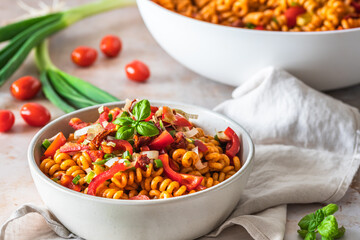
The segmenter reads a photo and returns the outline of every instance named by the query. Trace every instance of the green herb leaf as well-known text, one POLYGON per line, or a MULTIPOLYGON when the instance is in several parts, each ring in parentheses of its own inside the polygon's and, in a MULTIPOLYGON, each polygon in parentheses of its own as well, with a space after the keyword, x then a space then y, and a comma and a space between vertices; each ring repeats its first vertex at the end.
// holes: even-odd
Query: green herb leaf
POLYGON ((132 118, 128 117, 122 117, 118 118, 114 121, 112 122, 115 124, 122 126, 129 126, 135 121, 132 118))
POLYGON ((245 26, 246 28, 250 29, 254 29, 256 26, 254 24, 250 23, 246 23, 245 26))
POLYGON ((45 139, 42 144, 42 145, 46 150, 51 144, 51 142, 47 139, 45 139))
POLYGON ((314 219, 310 221, 308 229, 309 232, 314 232, 316 229, 318 225, 318 224, 315 219, 314 219))
POLYGON ((338 229, 338 234, 333 237, 336 239, 340 238, 344 236, 345 232, 346 231, 344 227, 342 225, 342 227, 338 229))
POLYGON ((148 100, 144 99, 137 103, 135 105, 132 112, 136 119, 136 120, 140 121, 145 119, 150 116, 151 112, 150 104, 148 100))
POLYGON ((126 140, 130 138, 134 135, 134 129, 135 131, 134 127, 122 126, 124 127, 119 128, 117 132, 116 133, 115 138, 117 139, 121 139, 126 140))
POLYGON ((330 215, 332 215, 338 210, 338 206, 335 204, 328 204, 328 205, 322 208, 322 210, 325 216, 326 217, 330 215))
POLYGON ((316 240, 316 233, 314 232, 308 232, 305 237, 305 240, 316 240))
POLYGON ((77 175, 72 181, 74 184, 78 184, 79 181, 81 177, 79 176, 81 175, 77 175))
POLYGON ((332 238, 336 236, 338 233, 338 224, 335 217, 332 215, 330 215, 326 217, 317 228, 322 237, 332 238))
POLYGON ((122 117, 128 117, 131 115, 126 111, 122 112, 123 113, 119 116, 122 117))
POLYGON ((318 209, 315 213, 315 220, 317 225, 318 225, 323 221, 324 217, 325 217, 322 209, 318 209))
POLYGON ((139 122, 139 123, 136 127, 136 131, 140 134, 144 136, 148 136, 151 137, 159 134, 159 130, 157 128, 153 123, 149 122, 139 122))
POLYGON ((315 218, 315 214, 313 213, 311 213, 309 214, 304 217, 299 221, 298 226, 303 230, 308 230, 310 222, 315 218))

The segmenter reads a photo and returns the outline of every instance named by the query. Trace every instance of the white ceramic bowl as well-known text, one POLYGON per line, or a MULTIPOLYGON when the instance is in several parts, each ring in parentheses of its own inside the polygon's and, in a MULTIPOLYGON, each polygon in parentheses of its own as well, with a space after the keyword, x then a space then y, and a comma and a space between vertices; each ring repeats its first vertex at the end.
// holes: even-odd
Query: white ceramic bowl
MULTIPOLYGON (((224 129, 229 126, 242 137, 243 143, 242 160, 243 166, 237 173, 227 180, 211 188, 189 195, 167 199, 151 200, 123 200, 109 199, 91 196, 70 190, 54 182, 41 172, 38 166, 42 155, 41 144, 43 139, 53 136, 61 130, 66 135, 74 131, 68 125, 69 120, 75 116, 85 121, 95 121, 98 117, 98 106, 86 108, 63 116, 53 121, 40 130, 31 141, 28 151, 29 164, 32 176, 38 191, 45 204, 52 212, 69 230, 82 237, 89 240, 94 239, 133 239, 154 239, 158 240, 165 239, 193 239, 209 232, 226 219, 237 204, 247 181, 253 165, 254 146, 247 132, 235 122, 221 115, 206 109, 199 107, 177 103, 156 101, 151 101, 152 105, 159 106, 166 105, 170 107, 182 109, 187 112, 199 114, 199 118, 193 121, 196 125, 200 126, 210 133, 224 129)), ((123 102, 106 104, 107 107, 123 106, 123 102)))
POLYGON ((251 30, 218 25, 197 20, 172 12, 148 0, 137 0, 138 7, 145 23, 150 32, 163 49, 176 60, 191 70, 210 79, 234 86, 238 86, 258 71, 268 66, 273 66, 283 68, 316 89, 326 90, 349 86, 360 82, 360 48, 358 44, 360 37, 360 28, 355 29, 321 32, 305 32, 295 33, 251 30))

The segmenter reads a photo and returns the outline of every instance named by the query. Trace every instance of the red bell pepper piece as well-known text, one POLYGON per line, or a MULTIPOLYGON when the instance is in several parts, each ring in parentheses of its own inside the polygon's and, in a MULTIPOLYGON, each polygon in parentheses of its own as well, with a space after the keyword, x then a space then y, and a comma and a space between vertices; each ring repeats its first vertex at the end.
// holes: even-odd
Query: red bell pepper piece
POLYGON ((155 115, 154 114, 152 111, 149 116, 150 117, 147 117, 144 121, 148 122, 149 121, 153 119, 151 118, 155 115))
POLYGON ((115 163, 110 169, 98 175, 94 178, 93 178, 88 187, 88 189, 87 194, 96 196, 96 191, 99 186, 106 181, 110 179, 117 173, 120 171, 124 171, 128 169, 130 167, 126 167, 124 163, 115 163))
POLYGON ((207 147, 202 141, 198 140, 194 140, 194 145, 198 147, 198 149, 200 152, 204 152, 208 151, 208 148, 207 147))
POLYGON ((73 181, 74 177, 69 175, 63 175, 60 180, 60 184, 63 186, 75 191, 79 192, 81 191, 81 187, 77 184, 75 184, 71 181, 73 181))
POLYGON ((148 151, 151 149, 147 146, 141 146, 140 149, 140 151, 148 151))
POLYGON ((95 161, 100 158, 101 159, 103 158, 104 152, 99 150, 87 150, 86 152, 89 156, 92 162, 96 162, 95 161))
POLYGON ((295 6, 287 9, 284 13, 285 16, 287 20, 287 25, 289 28, 293 28, 296 24, 296 22, 297 16, 298 16, 305 13, 306 11, 303 7, 299 6, 295 6))
POLYGON ((175 171, 180 171, 180 168, 178 164, 174 162, 174 160, 173 159, 169 159, 169 164, 170 168, 174 170, 175 171))
POLYGON ((225 135, 230 138, 230 141, 227 143, 226 148, 226 152, 225 152, 228 157, 232 160, 235 155, 240 151, 240 141, 238 136, 229 126, 224 132, 225 135))
POLYGON ((150 198, 148 196, 144 195, 136 195, 138 196, 134 196, 129 199, 130 200, 150 200, 150 198))
POLYGON ((133 148, 131 144, 127 141, 125 140, 118 139, 114 140, 110 140, 106 142, 112 142, 116 144, 116 147, 115 145, 114 150, 118 150, 129 151, 131 155, 132 153, 133 155, 133 148))
POLYGON ((166 176, 172 180, 175 181, 179 182, 181 185, 185 185, 188 191, 190 191, 198 187, 201 183, 203 179, 203 177, 196 176, 187 174, 181 174, 176 172, 172 169, 171 168, 169 164, 169 158, 167 154, 163 154, 159 156, 159 158, 163 164, 163 168, 166 176))
POLYGON ((174 140, 170 133, 169 132, 165 130, 156 138, 149 144, 150 149, 160 150, 164 148, 174 142, 174 140))
POLYGON ((356 12, 359 13, 360 13, 360 3, 355 1, 352 1, 351 4, 355 9, 356 12))
POLYGON ((90 123, 83 122, 83 121, 78 118, 73 118, 69 121, 69 125, 74 129, 77 130, 81 129, 90 125, 90 123))
POLYGON ((254 28, 257 30, 264 30, 264 27, 260 25, 259 25, 254 28))
POLYGON ((106 130, 112 130, 116 129, 116 125, 110 122, 110 124, 108 121, 109 117, 109 113, 110 111, 108 107, 103 107, 103 111, 104 110, 100 115, 98 121, 105 129, 106 130))
POLYGON ((182 127, 192 127, 193 125, 184 117, 179 114, 176 114, 175 117, 175 121, 173 123, 174 125, 182 127))
POLYGON ((62 146, 60 148, 60 152, 62 153, 79 152, 77 151, 88 150, 89 148, 89 146, 87 145, 85 145, 77 143, 68 142, 66 143, 62 146))
POLYGON ((44 155, 45 157, 54 156, 57 150, 58 149, 66 143, 66 139, 62 132, 59 132, 55 139, 47 149, 44 153, 44 155))
POLYGON ((156 113, 154 112, 158 111, 159 108, 155 106, 150 106, 151 110, 151 112, 156 113))
POLYGON ((195 189, 198 191, 200 191, 205 189, 208 188, 202 185, 200 185, 195 189))

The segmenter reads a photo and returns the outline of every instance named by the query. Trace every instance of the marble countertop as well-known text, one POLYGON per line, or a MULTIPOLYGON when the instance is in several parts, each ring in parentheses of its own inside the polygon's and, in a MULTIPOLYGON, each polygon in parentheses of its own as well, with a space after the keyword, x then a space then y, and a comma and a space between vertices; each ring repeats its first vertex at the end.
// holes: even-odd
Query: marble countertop
MULTIPOLYGON (((175 61, 158 46, 145 27, 136 7, 131 7, 88 18, 55 35, 51 39, 51 56, 55 64, 67 72, 82 78, 101 88, 105 89, 120 99, 130 98, 164 99, 189 103, 211 108, 230 97, 234 88, 208 80, 188 70, 175 61), (79 45, 87 45, 97 48, 102 37, 107 34, 114 34, 121 37, 123 44, 123 50, 119 58, 107 59, 100 54, 96 63, 90 68, 83 69, 75 66, 70 59, 70 52, 79 45), (152 74, 150 80, 144 84, 140 84, 129 81, 125 75, 124 68, 125 64, 135 59, 141 60, 149 65, 152 74)), ((16 119, 15 125, 10 132, 0 134, 0 160, 1 164, 0 173, 0 225, 4 222, 17 207, 25 203, 43 204, 34 186, 27 163, 26 149, 32 137, 40 129, 27 126, 19 115, 19 110, 23 103, 12 98, 9 92, 10 83, 20 77, 26 75, 37 76, 37 71, 31 55, 20 68, 0 90, 0 109, 8 109, 14 112, 16 119)), ((360 173, 358 172, 351 186, 343 199, 339 202, 340 210, 336 215, 339 222, 347 228, 348 233, 345 239, 360 239, 360 173)), ((307 204, 305 205, 289 205, 285 239, 301 239, 296 235, 297 223, 302 216, 320 207, 320 204, 307 204)), ((360 84, 346 89, 326 92, 330 95, 360 109, 360 84)), ((0 5, 0 24, 18 17, 24 13, 13 0, 1 0, 0 5)), ((64 113, 55 107, 42 96, 38 96, 34 101, 45 105, 51 112, 53 120, 64 113)), ((85 0, 66 1, 67 6, 77 5, 86 2, 85 0)), ((25 3, 36 5, 36 0, 30 0, 25 3)))

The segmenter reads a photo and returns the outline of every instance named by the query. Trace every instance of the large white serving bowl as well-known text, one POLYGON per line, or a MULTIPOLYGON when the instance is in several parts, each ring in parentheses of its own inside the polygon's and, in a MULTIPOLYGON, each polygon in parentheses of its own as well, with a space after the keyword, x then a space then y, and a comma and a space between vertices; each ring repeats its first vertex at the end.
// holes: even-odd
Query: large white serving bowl
POLYGON ((163 49, 176 60, 191 70, 210 79, 230 85, 237 86, 247 80, 258 71, 269 66, 273 66, 285 69, 309 85, 320 90, 328 90, 352 85, 360 82, 360 49, 359 45, 360 33, 360 28, 355 29, 320 32, 303 32, 297 33, 253 30, 223 26, 192 19, 166 9, 148 0, 137 0, 138 7, 145 23, 150 32, 163 49))
MULTIPOLYGON (((40 130, 31 141, 28 151, 28 160, 32 176, 41 198, 54 215, 72 232, 88 240, 110 239, 154 239, 159 240, 164 239, 168 240, 175 239, 193 239, 208 233, 226 219, 238 203, 253 166, 254 146, 250 137, 244 129, 233 121, 219 114, 203 108, 179 103, 156 101, 151 101, 152 105, 159 106, 166 105, 173 108, 181 109, 189 113, 199 114, 199 118, 193 121, 197 125, 203 128, 211 134, 230 126, 236 133, 242 136, 243 148, 239 156, 242 160, 243 166, 237 173, 227 180, 211 188, 189 195, 167 199, 151 200, 124 200, 108 199, 91 196, 70 190, 54 182, 39 170, 39 164, 42 153, 41 144, 43 139, 51 137, 61 131, 66 135, 74 131, 67 124, 72 117, 78 117, 86 122, 95 121, 98 117, 98 106, 86 108, 63 116, 53 121, 40 130)), ((124 102, 105 104, 110 108, 117 106, 123 106, 124 102)))

